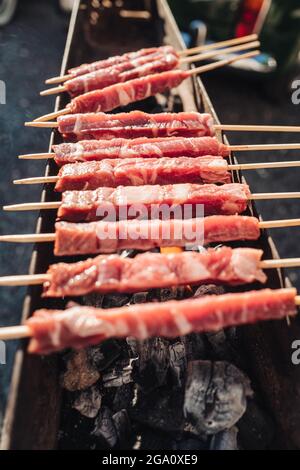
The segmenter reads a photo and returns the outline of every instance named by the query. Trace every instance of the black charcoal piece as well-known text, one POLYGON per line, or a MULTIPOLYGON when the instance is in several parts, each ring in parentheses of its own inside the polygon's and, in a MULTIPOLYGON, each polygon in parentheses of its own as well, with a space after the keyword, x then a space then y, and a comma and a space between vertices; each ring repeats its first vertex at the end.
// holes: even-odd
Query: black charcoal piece
POLYGON ((252 395, 249 379, 238 369, 234 366, 226 362, 197 361, 193 361, 188 364, 184 406, 184 412, 187 418, 195 427, 200 432, 208 434, 215 434, 231 427, 239 420, 246 410, 247 402, 247 397, 252 395))
POLYGON ((185 431, 186 421, 183 415, 183 395, 182 390, 173 390, 168 387, 157 389, 150 394, 144 395, 141 390, 137 390, 137 396, 129 413, 132 419, 132 420, 150 427, 156 429, 166 432, 180 435, 185 431))
POLYGON ((170 372, 172 383, 175 387, 182 387, 186 373, 187 364, 186 353, 186 347, 185 338, 180 338, 174 342, 169 345, 170 365, 170 372))
POLYGON ((112 418, 114 423, 118 438, 118 445, 121 449, 128 448, 129 445, 132 440, 132 433, 130 420, 127 412, 124 408, 113 415, 112 418))
POLYGON ((79 394, 74 401, 73 408, 77 410, 80 414, 88 418, 95 418, 100 410, 102 398, 99 389, 94 386, 90 388, 79 393, 79 394))
POLYGON ((140 292, 133 294, 130 303, 137 304, 146 303, 148 300, 148 292, 140 292))
POLYGON ((276 428, 274 421, 257 403, 252 400, 249 400, 246 412, 238 423, 239 433, 239 440, 244 449, 249 450, 264 450, 270 448, 271 445, 274 438, 274 431, 276 428))
POLYGON ((70 391, 83 390, 95 384, 99 380, 100 376, 99 371, 90 363, 88 355, 87 350, 82 350, 78 351, 73 351, 68 354, 63 358, 66 364, 66 369, 61 378, 62 387, 70 391))
POLYGON ((111 408, 114 412, 117 412, 123 409, 128 409, 130 406, 132 402, 134 394, 134 384, 130 383, 131 384, 126 384, 122 386, 115 389, 115 395, 114 395, 112 403, 111 408))
POLYGON ((100 371, 104 370, 113 364, 120 355, 122 350, 120 343, 112 339, 110 339, 97 346, 87 348, 88 357, 90 362, 96 369, 100 371))
POLYGON ((189 438, 185 438, 178 441, 174 441, 172 446, 172 450, 183 450, 187 451, 192 450, 207 450, 208 446, 207 439, 205 440, 201 440, 196 438, 190 437, 189 438))
POLYGON ((132 374, 133 368, 133 363, 138 359, 132 358, 133 359, 119 361, 115 364, 113 368, 106 370, 103 376, 102 381, 105 388, 114 387, 119 387, 126 384, 133 382, 132 374))
POLYGON ((223 287, 212 284, 208 284, 206 285, 204 284, 197 288, 197 289, 194 294, 194 297, 201 297, 207 295, 220 295, 225 293, 225 291, 223 287))
POLYGON ((210 347, 211 357, 216 360, 225 360, 229 361, 233 360, 234 356, 234 351, 231 346, 227 338, 224 329, 219 331, 210 333, 205 333, 205 336, 208 342, 210 347))
POLYGON ((231 429, 225 430, 212 436, 210 444, 209 450, 238 450, 237 437, 238 433, 238 429, 234 425, 231 429))
POLYGON ((130 295, 120 294, 115 293, 117 294, 109 294, 105 295, 102 304, 102 308, 108 308, 121 307, 127 304, 130 300, 130 295))
POLYGON ((156 338, 151 338, 144 341, 135 341, 135 345, 131 340, 131 346, 138 360, 134 364, 133 376, 136 383, 137 383, 142 387, 144 392, 149 392, 165 383, 170 361, 169 342, 163 338, 155 337, 156 338))
POLYGON ((102 407, 94 423, 94 428, 91 434, 96 440, 99 447, 108 449, 113 448, 117 445, 118 440, 118 436, 117 432, 111 411, 106 407, 102 407))

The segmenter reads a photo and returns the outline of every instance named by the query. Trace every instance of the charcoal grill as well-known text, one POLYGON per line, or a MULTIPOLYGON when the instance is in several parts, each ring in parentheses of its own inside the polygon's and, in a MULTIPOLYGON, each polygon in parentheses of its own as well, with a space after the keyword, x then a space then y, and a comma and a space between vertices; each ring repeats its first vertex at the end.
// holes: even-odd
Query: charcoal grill
MULTIPOLYGON (((25 342, 20 345, 16 355, 8 403, 2 436, 2 449, 53 449, 70 446, 80 447, 90 429, 82 420, 78 411, 70 410, 68 399, 61 386, 60 374, 63 366, 61 356, 42 357, 28 356, 25 342), (77 425, 77 438, 72 436, 72 444, 66 444, 66 439, 61 439, 61 435, 68 436, 68 429, 77 425)), ((170 44, 178 50, 185 48, 173 17, 165 0, 149 1, 100 1, 76 0, 72 16, 62 66, 62 74, 67 68, 97 59, 144 47, 165 44, 170 44)), ((255 393, 259 396, 260 404, 272 421, 273 434, 268 446, 276 448, 300 448, 300 368, 291 364, 291 344, 294 339, 300 338, 299 319, 295 318, 289 324, 285 321, 268 322, 238 328, 235 339, 255 393)), ((217 116, 200 78, 192 78, 181 85, 176 93, 172 92, 165 98, 151 99, 126 109, 142 109, 148 112, 194 110, 211 113, 218 124, 217 116)), ((43 307, 64 307, 64 301, 41 300, 41 287, 34 286, 29 289, 24 303, 23 320, 27 319, 35 309, 43 307)), ((40 244, 34 248, 30 266, 30 274, 45 272, 49 264, 55 262, 52 244, 40 244)), ((276 248, 268 233, 264 232, 255 246, 264 250, 266 258, 278 258, 276 248)), ((267 287, 274 288, 286 287, 291 285, 281 270, 269 273, 267 287)), ((54 216, 41 213, 38 219, 36 233, 53 232, 54 216)), ((110 357, 118 356, 119 350, 125 347, 124 342, 113 342, 106 345, 110 357)), ((50 201, 55 197, 51 188, 46 185, 41 193, 41 201, 50 201)), ((147 372, 156 375, 152 368, 134 380, 148 387, 147 372)), ((183 341, 170 343, 170 350, 179 357, 183 341)), ((100 302, 96 295, 80 300, 96 306, 100 302)), ((55 174, 55 164, 50 161, 47 166, 45 176, 55 174)), ((146 360, 149 346, 146 342, 139 352, 146 360)), ((119 413, 117 417, 119 424, 126 426, 125 413, 119 413)), ((154 438, 145 430, 145 438, 150 449, 154 438)), ((57 98, 56 109, 64 108, 65 103, 63 98, 57 98)), ((163 447, 166 434, 157 430, 157 434, 163 447)), ((117 444, 122 448, 128 448, 135 444, 121 441, 117 444)), ((60 142, 60 137, 54 133, 49 144, 60 142)), ((237 172, 233 175, 238 183, 244 179, 241 173, 237 172)), ((189 342, 195 342, 201 350, 202 340, 193 337, 189 342)), ((102 374, 107 383, 115 378, 104 372, 102 374)), ((248 212, 259 216, 253 203, 248 212)), ((168 395, 167 387, 162 387, 160 394, 168 395)), ((132 416, 141 427, 140 416, 132 416)), ((126 386, 126 375, 122 371, 122 379, 126 386)), ((108 412, 105 406, 102 411, 102 418, 108 412)), ((158 366, 158 375, 164 373, 158 366)), ((77 399, 77 410, 81 406, 77 399)), ((192 437, 187 445, 192 445, 192 437)), ((245 431, 246 422, 241 429, 245 431)), ((232 429, 231 436, 237 432, 232 429)), ((214 443, 219 440, 214 436, 214 443)))

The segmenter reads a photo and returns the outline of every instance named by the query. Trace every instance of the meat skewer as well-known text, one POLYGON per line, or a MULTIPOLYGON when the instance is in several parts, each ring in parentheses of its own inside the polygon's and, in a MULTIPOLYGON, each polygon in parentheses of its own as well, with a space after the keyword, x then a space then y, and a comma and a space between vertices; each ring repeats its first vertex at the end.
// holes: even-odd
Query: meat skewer
POLYGON ((181 183, 195 183, 199 184, 214 183, 231 183, 231 170, 249 170, 300 167, 300 161, 245 164, 229 164, 222 156, 204 156, 195 158, 184 157, 170 158, 142 158, 106 160, 67 164, 60 169, 58 176, 36 177, 14 180, 13 184, 38 184, 55 183, 55 190, 59 192, 74 190, 92 190, 102 187, 135 186, 152 185, 158 184, 163 185, 181 183))
POLYGON ((102 221, 77 224, 66 222, 59 222, 55 224, 55 233, 48 233, 23 235, 10 235, 0 236, 0 242, 32 243, 49 242, 55 242, 54 251, 55 256, 67 256, 116 253, 121 250, 132 249, 146 251, 159 247, 163 249, 170 247, 182 247, 207 245, 211 243, 222 243, 246 240, 251 241, 260 239, 260 230, 271 228, 282 228, 300 226, 300 219, 294 219, 267 221, 260 221, 254 217, 234 215, 235 216, 211 216, 203 218, 180 220, 152 220, 148 221, 128 220, 113 222, 102 221))
MULTIPOLYGON (((144 56, 131 62, 126 62, 103 69, 97 70, 65 81, 64 84, 57 87, 44 90, 39 95, 46 96, 66 92, 72 97, 78 96, 87 92, 102 89, 109 86, 153 74, 160 73, 176 69, 181 64, 186 64, 209 59, 221 54, 219 50, 215 50, 198 55, 181 59, 167 47, 159 52, 144 56)), ((227 48, 222 50, 222 55, 258 48, 261 45, 259 41, 252 42, 227 48)))
POLYGON ((189 217, 195 216, 198 208, 204 211, 204 215, 231 215, 243 213, 247 208, 249 200, 288 199, 300 198, 300 192, 264 193, 251 194, 249 187, 245 184, 235 183, 226 184, 219 186, 212 184, 203 185, 186 183, 185 184, 142 186, 133 187, 129 186, 120 186, 116 188, 101 188, 91 191, 67 191, 62 194, 62 200, 53 202, 27 203, 6 206, 2 209, 9 211, 21 211, 51 209, 58 209, 58 219, 75 222, 98 220, 105 217, 111 220, 120 220, 126 218, 149 217, 155 219, 162 217, 182 217, 185 210, 189 210, 189 217))
MULTIPOLYGON (((226 125, 222 124, 214 125, 213 117, 207 113, 202 114, 194 112, 166 113, 149 114, 139 111, 133 111, 128 113, 109 114, 105 113, 93 113, 62 115, 58 118, 57 122, 48 122, 35 121, 24 123, 27 127, 57 128, 64 138, 75 141, 87 139, 98 139, 108 140, 120 138, 130 139, 142 137, 152 138, 173 137, 199 137, 208 136, 213 137, 216 131, 223 131, 288 132, 300 132, 300 126, 236 125, 226 125)), ((236 150, 243 149, 248 149, 249 146, 241 146, 236 150)))
POLYGON ((194 137, 190 138, 174 137, 159 138, 116 139, 108 140, 85 140, 74 143, 65 143, 53 146, 54 153, 20 155, 19 159, 42 159, 54 158, 56 164, 60 166, 70 163, 94 161, 99 161, 105 159, 153 158, 175 158, 183 156, 192 158, 209 155, 213 155, 227 157, 230 153, 230 148, 213 137, 194 137))
POLYGON ((172 254, 152 253, 139 254, 133 258, 127 258, 117 255, 102 255, 75 263, 60 263, 52 265, 45 274, 0 277, 0 286, 38 285, 43 284, 44 288, 43 297, 69 297, 85 295, 94 292, 105 294, 113 292, 124 293, 141 292, 156 288, 164 288, 177 286, 209 283, 233 285, 241 285, 256 282, 265 283, 267 278, 261 269, 274 269, 300 266, 300 258, 261 261, 263 251, 249 248, 238 248, 234 249, 224 246, 215 250, 211 249, 201 253, 189 251, 172 254))
POLYGON ((233 46, 257 40, 257 33, 240 38, 236 38, 212 44, 197 47, 181 51, 177 51, 171 46, 163 46, 144 49, 134 52, 126 53, 121 56, 116 56, 88 64, 82 64, 81 66, 69 69, 67 75, 55 77, 46 80, 46 84, 53 84, 65 82, 67 80, 92 72, 99 70, 108 69, 106 68, 126 63, 128 67, 134 67, 135 62, 150 55, 157 54, 167 51, 179 57, 184 57, 188 55, 222 48, 226 46, 233 46))
POLYGON ((254 51, 239 55, 229 59, 223 60, 187 71, 183 70, 173 70, 141 77, 122 83, 118 83, 107 87, 101 90, 91 91, 72 99, 65 109, 58 112, 42 116, 37 120, 46 121, 64 114, 69 114, 99 112, 106 112, 136 102, 177 87, 185 80, 194 75, 210 71, 234 63, 238 61, 258 55, 260 51, 254 51))
POLYGON ((185 300, 140 304, 117 308, 105 309, 83 306, 75 306, 63 311, 42 309, 37 311, 21 326, 4 328, 0 328, 0 340, 31 337, 28 352, 39 354, 47 354, 67 348, 74 348, 78 349, 97 344, 106 339, 131 336, 141 340, 154 336, 173 337, 182 336, 194 332, 207 332, 216 331, 231 326, 236 326, 261 321, 281 319, 298 314, 296 306, 300 303, 296 289, 267 289, 242 293, 232 293, 220 295, 211 295, 185 300))
MULTIPOLYGON (((215 134, 213 119, 211 115, 206 113, 202 114, 194 112, 166 113, 150 114, 139 111, 133 111, 128 113, 109 114, 101 113, 93 113, 69 115, 59 117, 55 125, 62 136, 70 140, 94 139, 98 140, 100 139, 109 140, 119 138, 129 139, 143 137, 152 138, 173 137, 177 136, 182 137, 193 137, 214 136, 215 134)), ((43 127, 52 124, 48 122, 34 122, 28 124, 39 127, 43 127)))
POLYGON ((286 149, 300 149, 300 144, 277 144, 255 145, 241 145, 227 146, 213 137, 193 137, 189 138, 179 137, 167 137, 163 138, 111 139, 113 140, 84 140, 74 143, 65 143, 52 146, 54 153, 44 153, 20 155, 19 159, 39 160, 40 159, 54 159, 56 164, 60 166, 65 164, 94 161, 99 161, 105 159, 154 158, 175 158, 183 156, 192 158, 209 155, 226 157, 229 156, 231 151, 279 150, 286 149))

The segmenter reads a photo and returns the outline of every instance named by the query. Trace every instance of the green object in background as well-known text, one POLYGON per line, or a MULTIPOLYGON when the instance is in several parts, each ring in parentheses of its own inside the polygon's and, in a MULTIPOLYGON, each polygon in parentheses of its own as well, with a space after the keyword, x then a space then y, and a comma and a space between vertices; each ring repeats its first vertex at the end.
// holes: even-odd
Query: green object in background
POLYGON ((269 73, 262 71, 253 72, 267 80, 272 80, 274 86, 278 85, 282 89, 287 86, 299 71, 300 33, 300 0, 295 0, 169 0, 170 5, 181 30, 188 33, 191 29, 191 23, 199 20, 204 23, 207 29, 207 41, 218 41, 248 34, 258 31, 261 42, 261 50, 263 54, 257 60, 263 62, 276 64, 276 67, 270 68, 269 73))

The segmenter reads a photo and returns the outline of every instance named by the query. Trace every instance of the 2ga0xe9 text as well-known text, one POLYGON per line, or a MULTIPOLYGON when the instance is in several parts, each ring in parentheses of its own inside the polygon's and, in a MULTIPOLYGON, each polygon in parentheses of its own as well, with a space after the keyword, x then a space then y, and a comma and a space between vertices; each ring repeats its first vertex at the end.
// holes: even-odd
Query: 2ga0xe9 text
POLYGON ((111 455, 103 457, 101 463, 105 465, 124 465, 132 469, 136 464, 159 465, 165 464, 168 465, 176 465, 180 464, 185 465, 194 465, 197 463, 198 459, 197 455, 193 454, 169 454, 171 455, 163 454, 148 454, 141 458, 137 453, 137 456, 115 456, 111 455))

